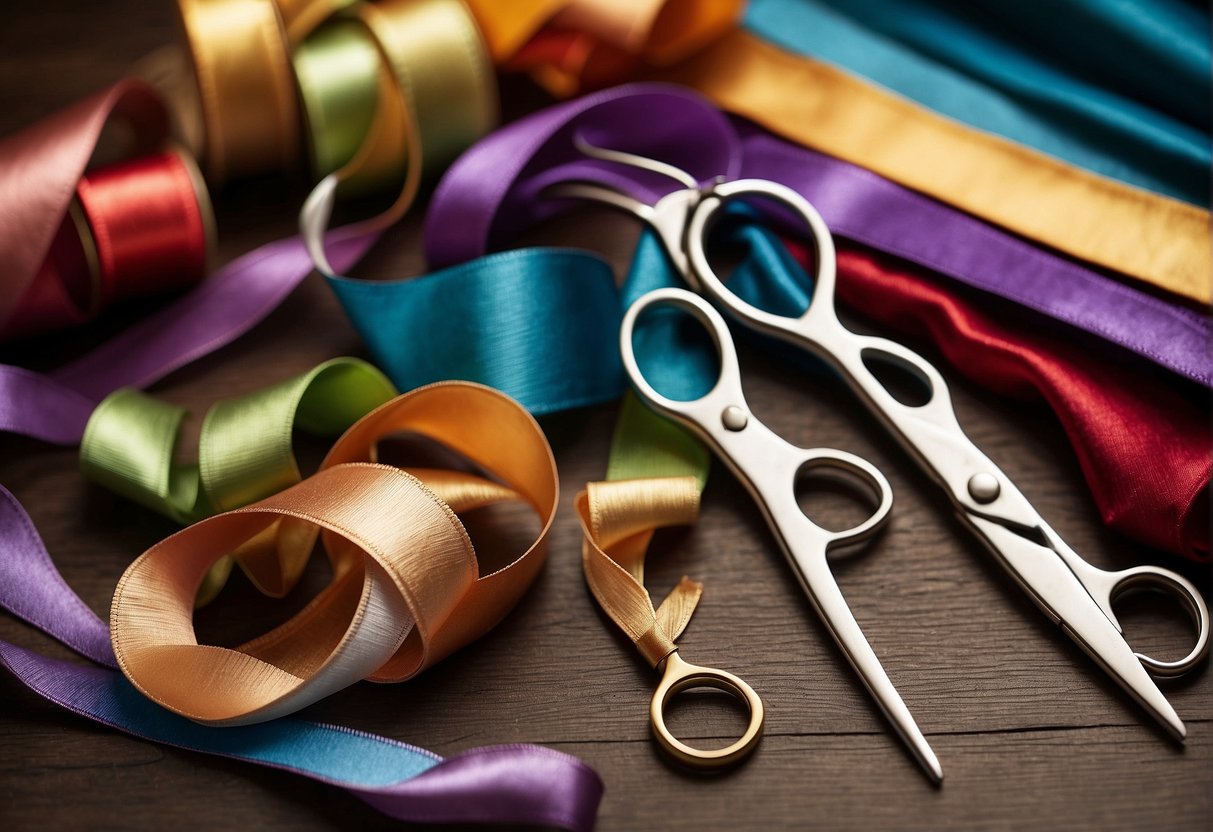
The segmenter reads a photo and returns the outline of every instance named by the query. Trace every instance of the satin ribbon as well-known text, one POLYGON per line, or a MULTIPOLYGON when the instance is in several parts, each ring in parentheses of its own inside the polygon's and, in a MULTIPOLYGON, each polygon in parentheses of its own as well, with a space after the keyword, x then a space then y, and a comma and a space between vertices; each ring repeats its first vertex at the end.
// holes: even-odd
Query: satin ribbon
POLYGON ((4 291, 0 293, 0 332, 9 325, 21 299, 29 293, 41 265, 46 261, 52 242, 66 215, 103 125, 113 115, 136 125, 131 156, 141 156, 167 139, 168 121, 164 109, 151 90, 135 82, 122 82, 94 99, 79 104, 0 141, 0 205, 4 211, 4 221, 0 228, 0 249, 6 254, 6 275, 4 291))
POLYGON ((1104 523, 1138 541, 1203 563, 1210 560, 1209 484, 1213 459, 1209 412, 1155 376, 1119 362, 1105 361, 1041 328, 1010 328, 980 304, 948 289, 928 272, 857 247, 838 250, 838 298, 882 326, 918 337, 929 337, 949 363, 973 382, 1016 399, 1043 400, 1054 411, 1073 446, 1104 523))
POLYGON ((0 640, 0 663, 37 694, 83 717, 148 740, 289 771, 322 783, 341 787, 393 818, 419 823, 501 823, 536 824, 576 830, 591 830, 603 787, 593 770, 574 758, 549 749, 527 745, 475 748, 445 759, 418 747, 348 728, 287 718, 248 727, 208 728, 152 705, 117 671, 108 628, 66 584, 53 565, 28 516, 9 492, 0 487, 0 605, 96 664, 88 667, 51 658, 0 640))
MULTIPOLYGON (((970 128, 806 56, 789 53, 748 32, 736 30, 672 66, 646 69, 631 77, 675 83, 697 89, 726 110, 754 120, 786 138, 860 166, 1046 246, 1203 304, 1213 300, 1207 275, 1213 272, 1213 255, 1207 245, 1213 226, 1208 210, 1092 173, 995 135, 970 128)), ((577 75, 582 40, 594 33, 544 29, 505 65, 539 71, 541 81, 553 74, 562 79, 577 75)), ((519 14, 532 21, 543 21, 543 5, 536 0, 519 6, 519 14)), ((490 42, 496 41, 497 16, 479 18, 490 42)), ((564 81, 552 86, 555 92, 567 92, 564 81)))
MULTIPOLYGON (((748 174, 786 180, 818 205, 833 228, 869 244, 877 240, 901 257, 916 256, 936 270, 977 271, 1002 291, 1053 294, 1043 299, 1080 317, 1092 311, 1115 315, 1127 337, 1151 339, 1140 350, 1158 361, 1154 348, 1183 345, 1167 359, 1197 374, 1208 337, 1207 319, 1144 296, 1040 251, 867 173, 787 144, 751 127, 738 124, 739 137, 719 114, 689 96, 657 87, 604 92, 542 112, 502 129, 461 158, 438 187, 427 220, 427 245, 431 261, 470 257, 567 206, 536 198, 548 184, 579 176, 609 182, 650 203, 669 185, 649 178, 625 179, 619 171, 578 156, 567 139, 575 130, 592 143, 673 161, 705 180, 719 170, 731 177, 748 174), (1054 282, 1069 278, 1105 291, 1101 307, 1083 312, 1086 301, 1060 293, 1054 282), (1154 340, 1155 332, 1132 333, 1137 325, 1122 305, 1128 303, 1169 332, 1173 341, 1154 340), (457 236, 446 222, 457 217, 461 223, 457 236), (641 130, 639 125, 666 124, 665 130, 641 130), (1000 285, 1005 274, 1025 285, 1000 285), (954 240, 969 240, 971 248, 956 247, 954 240), (948 239, 934 241, 936 231, 948 239)), ((1105 452, 1112 445, 1134 446, 1134 459, 1157 453, 1153 437, 1171 435, 1165 411, 1140 406, 1156 392, 1143 383, 1147 374, 1126 368, 1113 393, 1097 402, 1065 396, 1066 382, 1057 381, 1047 399, 1058 412, 1091 410, 1090 424, 1104 426, 1097 440, 1080 428, 1069 432, 1081 458, 1100 457, 1108 467, 1086 469, 1092 488, 1109 523, 1142 541, 1200 559, 1208 544, 1199 522, 1201 498, 1209 482, 1199 413, 1173 393, 1158 399, 1184 414, 1175 448, 1184 461, 1173 487, 1124 498, 1125 490, 1107 487, 1109 482, 1136 482, 1136 462, 1125 464, 1126 454, 1105 452), (1132 419, 1116 417, 1113 402, 1131 403, 1132 419), (1111 491, 1119 508, 1109 511, 1111 491)), ((650 440, 652 426, 625 424, 617 432, 619 452, 611 457, 611 478, 704 474, 704 450, 685 438, 650 440)), ((755 276, 748 291, 782 304, 790 315, 808 301, 794 266, 766 253, 749 273, 755 276)), ((645 234, 619 304, 676 279, 657 239, 645 234)), ((666 382, 695 386, 711 368, 673 367, 666 382)), ((359 322, 364 333, 376 330, 380 321, 369 311, 359 322)), ((628 421, 645 411, 628 402, 623 411, 628 421)), ((862 311, 867 301, 852 294, 848 298, 862 311)), ((538 341, 533 363, 547 360, 538 341)), ((902 293, 879 299, 895 307, 902 293)), ((613 318, 614 306, 601 313, 613 318)))
MULTIPOLYGON (((474 136, 495 119, 495 92, 488 59, 471 16, 459 0, 386 0, 375 4, 345 0, 178 0, 190 64, 189 77, 168 58, 149 70, 176 101, 184 132, 198 134, 208 177, 217 182, 258 173, 293 170, 301 156, 305 131, 314 178, 319 179, 356 160, 359 174, 345 188, 353 195, 398 184, 407 168, 414 177, 418 166, 409 162, 409 153, 417 153, 417 130, 448 138, 461 150, 471 121, 474 136)), ((425 150, 429 164, 441 163, 443 152, 432 140, 425 150)))
POLYGON ((1014 13, 995 3, 952 2, 948 0, 845 0, 753 0, 746 9, 745 25, 752 33, 793 52, 831 63, 946 116, 1118 181, 1208 208, 1210 61, 1209 16, 1181 0, 1135 0, 1113 4, 1079 0, 1019 3, 1014 13), (1083 31, 1083 37, 1056 42, 1058 30, 1083 31), (1126 72, 1128 65, 1138 65, 1144 72, 1126 72))
POLYGON ((558 498, 555 464, 540 428, 524 410, 502 393, 475 384, 449 383, 422 388, 390 401, 359 421, 335 444, 316 475, 251 506, 208 518, 170 537, 134 561, 118 584, 111 609, 111 632, 118 665, 137 688, 165 708, 204 724, 237 725, 268 720, 294 711, 366 677, 381 682, 403 681, 489 631, 515 604, 540 569, 558 498), (280 569, 284 574, 293 560, 307 558, 319 534, 332 566, 333 580, 303 611, 273 631, 235 649, 198 645, 192 626, 193 599, 203 577, 217 560, 262 534, 275 523, 282 523, 280 569), (488 575, 480 575, 476 554, 456 513, 504 501, 518 501, 533 509, 542 531, 522 555, 488 575), (375 463, 378 440, 404 431, 438 442, 486 473, 482 476, 452 469, 404 471, 375 463))
POLYGON ((693 524, 698 518, 700 485, 691 477, 589 483, 576 497, 575 505, 583 530, 582 563, 588 586, 605 613, 631 639, 647 662, 655 668, 678 648, 675 642, 688 624, 703 593, 703 584, 684 576, 655 609, 644 583, 644 563, 649 545, 657 528, 693 524))
POLYGON ((569 207, 559 201, 542 199, 542 189, 555 182, 579 178, 603 182, 651 203, 672 186, 668 179, 630 174, 579 155, 567 137, 575 129, 594 144, 631 151, 676 164, 704 181, 716 175, 765 178, 785 183, 813 202, 835 233, 930 268, 987 292, 1037 311, 1078 330, 1121 347, 1206 386, 1213 385, 1213 369, 1207 359, 1213 329, 1209 317, 1163 301, 1039 249, 968 216, 848 164, 784 142, 759 129, 729 120, 694 95, 664 86, 636 85, 597 93, 529 116, 501 129, 463 156, 438 185, 427 216, 426 255, 435 267, 476 257, 506 242, 528 226, 569 207))
POLYGON ((622 2, 596 2, 592 0, 527 0, 506 4, 485 0, 470 0, 469 4, 488 39, 495 59, 507 70, 531 72, 550 91, 567 97, 582 89, 603 87, 626 79, 646 65, 664 66, 676 63, 720 37, 737 23, 744 4, 738 0, 717 0, 707 3, 690 0, 626 0, 622 2), (545 33, 556 32, 560 36, 535 39, 542 28, 545 33))
MULTIPOLYGON (((292 451, 292 428, 323 436, 336 436, 374 408, 395 396, 397 391, 377 369, 357 359, 338 358, 271 387, 215 404, 203 420, 196 458, 188 462, 178 459, 178 435, 188 412, 132 389, 122 389, 107 396, 92 413, 80 445, 81 470, 86 477, 183 525, 267 497, 302 479, 292 451)), ((275 524, 234 554, 234 560, 262 593, 280 598, 294 586, 310 553, 293 549, 284 538, 283 525, 275 524)), ((209 603, 224 585, 233 565, 233 557, 223 557, 210 568, 196 595, 196 607, 209 603)))
MULTIPOLYGON (((142 387, 237 338, 268 314, 312 271, 311 260, 298 237, 269 244, 228 264, 195 290, 101 345, 89 354, 47 375, 0 365, 0 428, 59 444, 77 443, 97 402, 120 387, 142 387)), ((342 174, 352 176, 375 167, 381 153, 408 153, 408 177, 391 210, 370 222, 333 232, 325 248, 335 270, 346 271, 375 243, 379 229, 407 210, 424 173, 435 171, 490 124, 495 110, 495 87, 472 21, 456 0, 390 3, 388 8, 363 9, 359 20, 373 32, 377 46, 393 61, 393 72, 382 74, 372 128, 342 174)), ((35 196, 31 211, 0 229, 0 241, 12 252, 17 275, 29 273, 42 261, 54 230, 48 216, 58 219, 104 124, 114 110, 134 113, 138 122, 136 136, 150 143, 161 141, 168 127, 165 112, 149 88, 137 83, 123 83, 6 141, 1 156, 14 164, 0 167, 0 206, 35 196)), ((0 295, 0 322, 7 311, 0 295)), ((308 14, 320 15, 313 3, 308 14)), ((494 267, 484 269, 490 279, 494 267)))

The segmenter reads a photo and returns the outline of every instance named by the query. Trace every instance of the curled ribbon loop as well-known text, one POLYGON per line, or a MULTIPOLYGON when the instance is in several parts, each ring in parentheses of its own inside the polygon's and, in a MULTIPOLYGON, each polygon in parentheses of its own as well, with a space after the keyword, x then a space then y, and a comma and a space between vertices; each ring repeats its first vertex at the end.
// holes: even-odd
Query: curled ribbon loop
MULTIPOLYGON (((297 483, 301 477, 292 449, 292 427, 319 435, 337 435, 368 412, 397 394, 390 382, 376 368, 358 359, 338 358, 266 389, 216 403, 203 420, 196 462, 177 460, 179 432, 187 411, 126 387, 108 396, 93 411, 81 442, 81 468, 86 477, 180 523, 191 523, 220 511, 241 507, 297 483)), ((224 585, 235 561, 262 593, 280 598, 296 584, 310 553, 286 542, 283 525, 277 522, 229 556, 218 561, 209 571, 198 592, 197 605, 207 604, 224 585)))
POLYGON ((112 640, 119 666, 137 688, 168 709, 204 724, 234 725, 265 721, 298 709, 365 677, 377 681, 403 681, 488 631, 512 608, 540 568, 558 494, 554 461, 539 426, 509 397, 479 385, 451 383, 430 386, 395 399, 366 416, 337 442, 317 475, 256 504, 204 520, 155 546, 131 564, 117 587, 111 611, 112 640), (305 554, 320 533, 333 569, 333 580, 312 603, 282 626, 234 650, 198 644, 191 623, 194 594, 214 562, 259 536, 274 523, 283 523, 285 540, 305 554), (541 518, 542 531, 523 555, 494 573, 481 576, 472 544, 455 512, 513 499, 530 505, 541 518), (412 473, 375 463, 377 440, 400 431, 422 435, 460 454, 492 478, 451 470, 417 470, 412 473))
POLYGON ((698 518, 700 487, 694 476, 589 483, 576 499, 576 507, 583 529, 583 569, 588 585, 603 610, 629 636, 649 664, 656 667, 677 648, 675 641, 689 622, 701 596, 703 585, 685 576, 656 609, 643 585, 644 562, 649 544, 657 528, 675 525, 692 525, 698 518))

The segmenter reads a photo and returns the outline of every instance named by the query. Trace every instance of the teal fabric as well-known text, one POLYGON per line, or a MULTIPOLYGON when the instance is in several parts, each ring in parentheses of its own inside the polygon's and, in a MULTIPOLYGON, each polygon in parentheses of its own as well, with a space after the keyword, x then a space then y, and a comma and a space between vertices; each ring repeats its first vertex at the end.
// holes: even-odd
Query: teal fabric
POLYGON ((383 282, 330 278, 328 282, 367 344, 377 364, 401 391, 437 381, 455 379, 479 382, 506 392, 536 415, 612 400, 623 390, 623 373, 616 342, 621 315, 619 294, 610 268, 602 259, 588 253, 553 249, 527 249, 496 254, 417 278, 383 282))
POLYGON ((751 0, 744 23, 754 33, 782 47, 836 65, 948 117, 1036 149, 1064 161, 1135 186, 1207 207, 1209 202, 1211 65, 1208 10, 1180 0, 1024 0, 1015 4, 990 0, 751 0))
MULTIPOLYGON (((387 282, 329 278, 329 284, 367 344, 376 363, 402 391, 449 378, 473 381, 501 389, 537 415, 613 400, 626 388, 617 339, 623 310, 642 294, 661 287, 683 284, 657 235, 647 230, 642 234, 623 288, 617 288, 609 265, 593 254, 569 250, 531 248, 495 254, 422 277, 387 282)), ((809 279, 769 231, 745 221, 744 209, 737 209, 737 222, 722 222, 712 241, 738 262, 729 283, 740 296, 771 311, 795 315, 807 307, 809 279)), ((637 328, 636 355, 652 386, 674 399, 694 399, 706 393, 716 381, 718 361, 708 336, 697 322, 675 311, 657 310, 637 328)))

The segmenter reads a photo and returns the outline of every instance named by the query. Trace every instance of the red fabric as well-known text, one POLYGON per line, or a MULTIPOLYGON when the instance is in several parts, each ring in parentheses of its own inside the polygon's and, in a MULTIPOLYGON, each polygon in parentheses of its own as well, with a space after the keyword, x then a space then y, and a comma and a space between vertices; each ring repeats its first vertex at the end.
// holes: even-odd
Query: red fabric
MULTIPOLYGON (((1210 561, 1209 483, 1213 459, 1213 433, 1208 412, 1159 379, 1118 364, 1112 359, 1090 356, 1075 345, 1043 332, 1009 328, 969 301, 947 291, 940 279, 898 260, 844 245, 838 250, 838 300, 881 325, 905 334, 929 337, 949 363, 969 379, 998 393, 1022 399, 1043 398, 1057 415, 1074 448, 1089 487, 1106 524, 1143 543, 1202 562, 1210 561)), ((793 240, 788 247, 804 263, 807 251, 793 240)))

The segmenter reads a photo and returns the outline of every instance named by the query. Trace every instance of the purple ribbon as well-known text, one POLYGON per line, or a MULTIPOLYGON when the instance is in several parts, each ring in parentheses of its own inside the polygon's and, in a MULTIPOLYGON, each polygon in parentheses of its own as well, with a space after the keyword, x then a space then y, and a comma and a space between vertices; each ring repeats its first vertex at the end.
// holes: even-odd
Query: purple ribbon
MULTIPOLYGON (((346 789, 380 811, 398 819, 428 823, 505 823, 552 826, 581 831, 592 829, 603 790, 601 779, 589 766, 568 755, 530 744, 477 748, 445 760, 423 750, 385 738, 333 726, 288 719, 242 728, 207 728, 171 714, 140 695, 115 668, 108 627, 71 590, 54 567, 28 516, 14 497, 0 485, 0 605, 102 666, 90 668, 53 660, 0 639, 0 663, 37 694, 77 714, 145 739, 286 770, 346 789)), ((143 387, 238 338, 276 308, 314 268, 300 238, 272 242, 230 263, 184 296, 78 359, 47 375, 12 366, 0 366, 0 428, 64 446, 78 443, 96 403, 121 386, 143 387)), ((349 236, 335 230, 326 249, 338 270, 351 268, 374 243, 378 235, 349 236)))
POLYGON ((476 748, 446 760, 404 743, 331 725, 288 719, 239 728, 214 728, 198 725, 164 710, 135 691, 116 667, 108 628, 68 586, 54 566, 28 516, 9 492, 0 486, 0 605, 101 666, 84 667, 48 658, 0 639, 0 662, 34 692, 82 716, 145 739, 279 768, 343 788, 392 817, 416 823, 507 823, 555 826, 578 831, 592 829, 604 786, 595 772, 576 758, 539 746, 519 745, 476 748))
POLYGON ((431 201, 426 227, 426 255, 435 267, 478 257, 506 243, 521 230, 569 207, 566 200, 543 199, 542 190, 555 182, 579 179, 610 185, 649 203, 673 188, 673 181, 634 173, 579 155, 570 141, 574 133, 599 146, 636 153, 676 165, 704 181, 714 176, 763 178, 785 184, 810 199, 836 234, 926 267, 975 288, 1043 314, 1067 326, 1126 349, 1188 379, 1213 387, 1213 362, 1209 361, 1213 324, 1206 315, 1163 301, 1035 246, 957 210, 902 187, 861 168, 789 143, 737 118, 730 120, 694 93, 672 86, 641 84, 616 88, 550 108, 509 125, 477 143, 448 170, 431 201))

